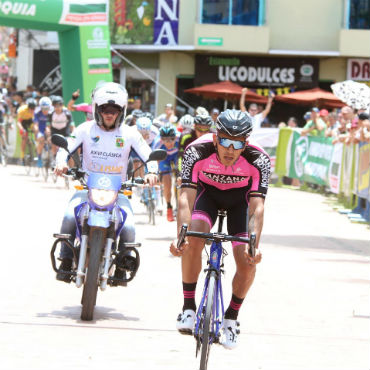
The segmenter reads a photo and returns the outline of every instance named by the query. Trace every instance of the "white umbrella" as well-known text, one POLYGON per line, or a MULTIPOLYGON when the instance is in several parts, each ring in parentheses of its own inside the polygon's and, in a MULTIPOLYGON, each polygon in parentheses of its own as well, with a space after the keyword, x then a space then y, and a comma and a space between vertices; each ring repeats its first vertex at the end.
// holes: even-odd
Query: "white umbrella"
POLYGON ((366 84, 353 81, 354 80, 348 80, 336 83, 335 83, 330 86, 334 94, 341 100, 349 106, 355 109, 370 109, 370 88, 366 84))

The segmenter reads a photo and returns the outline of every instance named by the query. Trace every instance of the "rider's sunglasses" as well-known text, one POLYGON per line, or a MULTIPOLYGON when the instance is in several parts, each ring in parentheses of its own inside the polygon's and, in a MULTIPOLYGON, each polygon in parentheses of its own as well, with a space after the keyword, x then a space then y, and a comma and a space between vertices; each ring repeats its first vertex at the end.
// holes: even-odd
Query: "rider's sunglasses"
POLYGON ((103 105, 98 107, 98 111, 103 114, 110 114, 114 115, 119 113, 120 111, 118 107, 116 107, 109 105, 103 105))
POLYGON ((171 142, 175 141, 176 138, 174 137, 170 137, 172 138, 162 138, 162 141, 165 142, 171 142))
POLYGON ((196 130, 200 132, 209 132, 210 130, 210 128, 208 127, 204 127, 195 125, 195 130, 196 130))
POLYGON ((220 145, 226 148, 229 148, 232 144, 234 149, 234 150, 238 150, 243 149, 245 145, 245 141, 233 140, 226 138, 224 138, 217 136, 218 141, 220 145))

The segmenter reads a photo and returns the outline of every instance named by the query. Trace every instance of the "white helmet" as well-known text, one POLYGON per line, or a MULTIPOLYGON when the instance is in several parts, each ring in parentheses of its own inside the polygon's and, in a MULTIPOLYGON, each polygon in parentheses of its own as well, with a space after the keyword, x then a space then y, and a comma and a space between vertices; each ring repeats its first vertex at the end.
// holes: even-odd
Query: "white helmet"
POLYGON ((143 116, 138 118, 137 117, 136 123, 137 129, 140 130, 149 130, 152 124, 152 121, 147 117, 143 116))
POLYGON ((45 96, 43 97, 39 100, 39 107, 40 105, 41 109, 46 109, 44 108, 50 109, 52 105, 52 102, 50 98, 45 96))
POLYGON ((193 117, 189 114, 185 114, 180 120, 180 125, 186 130, 192 130, 194 127, 194 117, 193 117))
POLYGON ((100 86, 93 90, 92 95, 92 104, 93 116, 96 122, 99 126, 103 125, 103 119, 99 111, 99 107, 101 107, 104 105, 112 105, 118 107, 120 111, 120 113, 116 119, 114 126, 115 128, 120 126, 124 119, 126 114, 126 110, 128 99, 128 95, 126 89, 121 85, 113 82, 109 82, 100 86))

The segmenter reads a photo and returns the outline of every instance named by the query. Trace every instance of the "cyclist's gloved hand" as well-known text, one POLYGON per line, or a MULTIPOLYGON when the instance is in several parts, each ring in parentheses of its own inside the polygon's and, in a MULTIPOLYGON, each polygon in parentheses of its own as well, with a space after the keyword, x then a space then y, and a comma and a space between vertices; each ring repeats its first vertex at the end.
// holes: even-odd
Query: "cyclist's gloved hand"
POLYGON ((249 252, 245 252, 245 256, 247 260, 247 263, 251 265, 255 265, 261 262, 262 256, 262 254, 259 248, 257 248, 255 252, 255 255, 256 256, 252 257, 247 253, 249 252))
POLYGON ((189 245, 188 240, 186 237, 184 241, 177 249, 178 239, 174 240, 171 244, 170 247, 170 251, 173 256, 177 256, 178 257, 182 256, 183 253, 186 248, 188 248, 189 245))
POLYGON ((158 180, 158 176, 157 175, 152 173, 149 173, 145 175, 144 178, 145 183, 147 183, 151 186, 155 186, 153 185, 157 184, 158 180))
POLYGON ((68 166, 66 165, 59 165, 61 164, 57 165, 56 166, 54 169, 54 173, 58 176, 62 176, 62 175, 67 173, 68 169, 68 166))

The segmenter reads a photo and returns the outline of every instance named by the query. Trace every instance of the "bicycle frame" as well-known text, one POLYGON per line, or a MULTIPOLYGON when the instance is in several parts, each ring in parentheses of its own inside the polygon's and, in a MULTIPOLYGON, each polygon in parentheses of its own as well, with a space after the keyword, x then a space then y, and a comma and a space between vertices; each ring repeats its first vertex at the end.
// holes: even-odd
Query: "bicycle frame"
POLYGON ((211 329, 212 334, 209 340, 210 343, 217 342, 219 337, 220 331, 222 325, 224 314, 224 307, 221 277, 222 269, 221 271, 222 262, 223 250, 221 242, 212 242, 210 250, 210 256, 208 260, 209 268, 204 271, 208 271, 205 281, 202 297, 196 316, 196 323, 194 332, 194 336, 197 337, 199 334, 199 328, 201 323, 202 313, 204 309, 206 300, 208 293, 209 278, 212 271, 216 271, 216 277, 217 281, 216 290, 215 294, 213 298, 213 312, 211 325, 212 331, 211 329))
MULTIPOLYGON (((224 254, 224 250, 221 242, 213 241, 210 248, 209 258, 207 262, 208 268, 203 271, 207 272, 201 301, 197 311, 194 335, 196 339, 199 334, 199 329, 208 291, 209 279, 212 271, 216 272, 216 282, 217 282, 215 294, 213 298, 212 311, 211 333, 212 334, 209 339, 209 343, 213 343, 213 341, 218 341, 224 315, 224 306, 222 289, 221 276, 223 263, 222 258, 224 254)), ((226 216, 226 211, 219 211, 218 214, 219 219, 218 228, 218 232, 221 233, 224 219, 226 216)))

